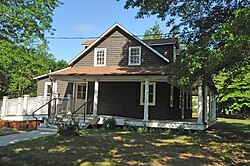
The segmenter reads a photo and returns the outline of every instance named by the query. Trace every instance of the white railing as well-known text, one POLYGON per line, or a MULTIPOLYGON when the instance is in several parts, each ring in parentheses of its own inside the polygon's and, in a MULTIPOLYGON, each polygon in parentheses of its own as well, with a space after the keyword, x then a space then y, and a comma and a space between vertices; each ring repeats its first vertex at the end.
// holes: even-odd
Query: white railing
MULTIPOLYGON (((29 97, 29 95, 24 95, 23 98, 10 99, 6 96, 3 97, 3 98, 0 115, 3 117, 4 116, 8 116, 12 115, 17 116, 32 115, 33 112, 40 107, 49 101, 49 97, 37 96, 39 97, 29 97)), ((66 98, 60 99, 59 100, 57 94, 53 97, 57 99, 51 102, 51 110, 52 114, 57 114, 61 112, 62 111, 70 111, 72 108, 73 99, 71 95, 69 93, 66 98)), ((44 115, 48 114, 48 105, 45 105, 45 106, 38 110, 35 114, 36 115, 44 115)))

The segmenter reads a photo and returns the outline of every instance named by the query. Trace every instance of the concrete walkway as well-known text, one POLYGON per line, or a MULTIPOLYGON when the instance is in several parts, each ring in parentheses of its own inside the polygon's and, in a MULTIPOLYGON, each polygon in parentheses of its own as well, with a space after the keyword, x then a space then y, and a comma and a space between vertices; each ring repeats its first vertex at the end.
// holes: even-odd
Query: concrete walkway
POLYGON ((56 134, 56 132, 54 131, 40 131, 36 130, 34 131, 18 134, 7 135, 5 136, 0 136, 0 146, 4 146, 15 143, 21 141, 28 140, 36 137, 45 136, 56 134))

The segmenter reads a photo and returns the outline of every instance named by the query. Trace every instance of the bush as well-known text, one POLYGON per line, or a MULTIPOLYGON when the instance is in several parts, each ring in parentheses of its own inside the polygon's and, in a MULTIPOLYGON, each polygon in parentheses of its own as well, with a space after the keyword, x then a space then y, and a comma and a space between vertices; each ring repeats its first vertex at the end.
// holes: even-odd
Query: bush
POLYGON ((103 121, 103 127, 106 129, 114 129, 116 126, 116 122, 115 118, 111 117, 113 118, 107 118, 106 120, 106 117, 103 121))
POLYGON ((50 124, 56 125, 58 129, 58 134, 64 136, 79 136, 79 132, 80 128, 79 126, 79 122, 74 119, 76 118, 72 115, 62 114, 58 116, 57 116, 55 120, 51 121, 50 124))

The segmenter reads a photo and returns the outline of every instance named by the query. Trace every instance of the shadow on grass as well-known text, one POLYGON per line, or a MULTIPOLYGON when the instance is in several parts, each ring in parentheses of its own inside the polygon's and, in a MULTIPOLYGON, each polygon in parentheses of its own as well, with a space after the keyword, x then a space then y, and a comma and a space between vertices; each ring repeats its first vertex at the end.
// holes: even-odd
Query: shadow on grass
POLYGON ((165 133, 145 133, 139 134, 135 132, 130 132, 121 130, 115 131, 93 130, 88 130, 83 132, 82 136, 78 137, 67 137, 55 136, 41 137, 30 141, 26 141, 0 148, 0 165, 85 165, 133 165, 203 165, 218 164, 222 165, 233 164, 243 165, 249 161, 248 155, 249 147, 243 145, 250 141, 245 138, 245 126, 240 124, 231 124, 228 125, 220 121, 217 125, 204 133, 188 133, 185 135, 177 135, 175 134, 169 135, 165 133), (237 136, 237 141, 228 139, 232 133, 237 136), (241 132, 232 130, 228 131, 228 128, 237 128, 240 126, 241 132))

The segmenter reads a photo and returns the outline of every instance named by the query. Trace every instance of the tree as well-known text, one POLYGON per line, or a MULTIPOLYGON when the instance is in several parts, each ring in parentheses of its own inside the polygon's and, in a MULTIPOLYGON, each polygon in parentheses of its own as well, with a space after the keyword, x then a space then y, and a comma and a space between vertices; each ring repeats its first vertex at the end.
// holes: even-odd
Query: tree
MULTIPOLYGON (((185 49, 182 52, 183 61, 189 61, 185 64, 190 66, 188 72, 192 72, 188 75, 195 75, 199 77, 205 75, 209 77, 212 74, 218 74, 220 70, 227 66, 232 66, 235 64, 249 59, 246 53, 242 56, 238 57, 238 55, 232 56, 230 58, 223 54, 221 58, 226 62, 231 62, 229 63, 217 63, 211 69, 212 60, 211 62, 212 53, 216 47, 225 45, 224 41, 213 36, 219 31, 237 17, 237 11, 245 8, 249 10, 250 5, 249 1, 241 0, 227 0, 229 1, 217 0, 205 1, 195 0, 191 2, 186 0, 182 1, 176 0, 127 0, 124 7, 127 9, 138 7, 139 11, 136 16, 136 18, 143 18, 146 16, 155 15, 163 20, 167 20, 166 25, 172 28, 170 32, 177 32, 185 49), (234 60, 229 60, 233 58, 234 60)), ((246 16, 245 25, 249 22, 248 16, 246 16)), ((243 28, 248 31, 246 27, 238 26, 238 28, 243 28)), ((238 14, 243 14, 242 12, 238 12, 238 14)))
POLYGON ((46 43, 46 41, 43 34, 47 31, 52 33, 54 29, 52 29, 51 25, 53 13, 54 9, 61 4, 58 0, 45 0, 47 1, 41 0, 1 0, 0 7, 0 30, 1 28, 0 35, 0 39, 3 40, 3 39, 20 45, 21 44, 25 45, 36 44, 39 40, 46 43))
POLYGON ((0 29, 1 27, 0 36, 0 73, 1 77, 0 82, 0 96, 7 95, 11 97, 17 97, 26 94, 35 95, 36 89, 36 83, 31 79, 34 77, 46 73, 50 70, 58 69, 60 67, 64 66, 63 61, 57 62, 54 57, 54 56, 48 53, 48 49, 47 42, 44 36, 44 32, 53 32, 51 25, 53 13, 54 9, 61 4, 58 0, 45 0, 47 1, 39 0, 0 0, 0 29))
POLYGON ((160 39, 164 38, 164 33, 160 28, 160 26, 156 21, 155 24, 152 28, 147 29, 144 34, 144 39, 143 37, 144 41, 146 39, 160 39))
MULTIPOLYGON (((216 75, 220 81, 226 75, 225 81, 229 83, 222 86, 224 87, 219 89, 219 93, 229 87, 234 86, 235 96, 232 98, 231 92, 227 91, 223 93, 224 97, 220 96, 221 102, 230 103, 226 108, 231 108, 235 107, 236 110, 242 109, 246 107, 245 103, 250 102, 248 97, 247 99, 240 94, 238 99, 236 95, 242 92, 241 88, 250 89, 250 84, 243 85, 239 82, 247 82, 249 77, 243 77, 248 74, 249 70, 243 69, 242 66, 249 65, 250 55, 250 2, 243 0, 218 0, 202 1, 198 0, 190 1, 185 0, 181 1, 177 0, 127 0, 124 7, 127 9, 138 7, 139 11, 136 16, 136 18, 143 18, 146 16, 155 15, 163 20, 166 20, 166 26, 172 27, 170 32, 178 33, 177 34, 181 41, 183 49, 181 53, 180 58, 174 65, 167 65, 173 68, 177 68, 176 73, 178 77, 178 83, 184 85, 191 83, 199 77, 210 79, 213 79, 216 75), (229 73, 233 73, 234 77, 228 75, 229 73), (232 103, 238 103, 237 107, 232 103), (240 102, 240 100, 244 100, 244 102, 240 102)), ((219 87, 221 82, 217 80, 218 86, 219 87)))

